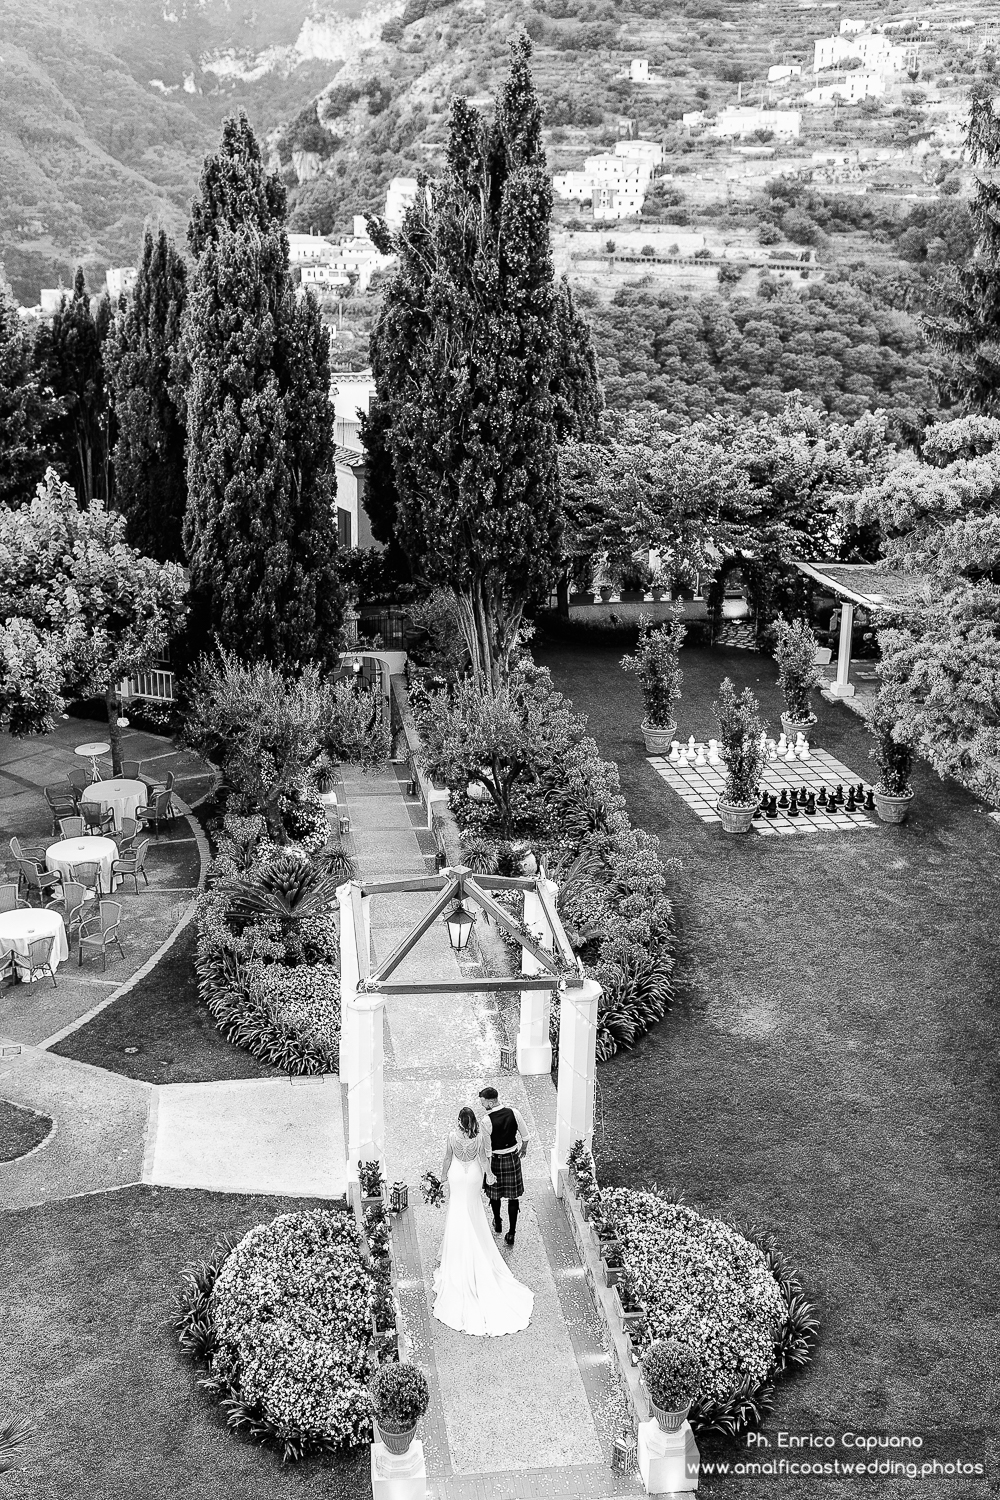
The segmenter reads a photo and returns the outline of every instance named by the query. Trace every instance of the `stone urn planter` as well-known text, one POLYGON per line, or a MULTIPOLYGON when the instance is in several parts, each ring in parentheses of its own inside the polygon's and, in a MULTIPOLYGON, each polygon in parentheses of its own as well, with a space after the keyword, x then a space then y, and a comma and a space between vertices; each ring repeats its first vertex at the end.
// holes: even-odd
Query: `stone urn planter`
POLYGON ((664 726, 651 725, 644 720, 640 725, 641 732, 643 737, 647 754, 665 755, 669 753, 672 740, 676 737, 676 723, 671 723, 664 726))
POLYGON ((722 822, 723 832, 731 834, 747 834, 751 829, 754 815, 758 804, 746 805, 727 803, 720 796, 717 802, 717 808, 722 822))
POLYGON ((601 602, 606 603, 611 601, 613 592, 612 588, 609 586, 602 586, 599 591, 600 598, 601 602))
POLYGON ((390 1454, 405 1455, 411 1447, 420 1419, 426 1411, 429 1403, 429 1391, 425 1377, 415 1366, 405 1363, 390 1363, 382 1366, 376 1374, 372 1383, 372 1393, 375 1410, 375 1424, 378 1437, 390 1454))
POLYGON ((687 1418, 688 1414, 693 1403, 689 1402, 681 1408, 672 1411, 660 1407, 655 1404, 646 1387, 644 1380, 640 1376, 640 1381, 649 1401, 651 1414, 663 1432, 671 1433, 679 1431, 687 1418))
POLYGON ((892 824, 902 824, 906 819, 910 806, 914 799, 915 794, 912 790, 904 795, 890 795, 884 792, 877 785, 872 789, 877 812, 881 821, 892 824))
POLYGON ((644 1351, 640 1363, 640 1385, 648 1399, 652 1415, 661 1430, 666 1433, 678 1432, 683 1426, 700 1386, 702 1375, 701 1361, 687 1347, 672 1339, 657 1340, 644 1351))
POLYGON ((781 726, 787 738, 794 743, 800 731, 804 738, 811 741, 812 733, 818 721, 816 715, 810 715, 805 721, 790 717, 787 713, 782 713, 780 717, 781 726))

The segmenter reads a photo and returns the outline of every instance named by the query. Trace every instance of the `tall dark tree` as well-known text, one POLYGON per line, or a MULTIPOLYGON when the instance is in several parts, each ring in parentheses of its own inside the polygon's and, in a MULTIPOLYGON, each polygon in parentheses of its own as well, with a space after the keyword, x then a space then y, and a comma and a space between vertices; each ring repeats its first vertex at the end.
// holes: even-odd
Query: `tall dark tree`
POLYGON ((282 667, 313 661, 329 667, 338 659, 343 598, 336 571, 335 475, 328 336, 310 294, 297 300, 288 267, 287 242, 280 217, 261 224, 260 206, 268 200, 259 154, 248 153, 244 133, 227 127, 220 156, 236 150, 238 171, 225 163, 207 163, 202 182, 228 184, 213 201, 224 205, 216 217, 201 212, 193 239, 203 246, 192 280, 185 324, 188 500, 183 537, 199 619, 224 647, 247 659, 259 655, 282 667), (241 175, 246 192, 246 215, 232 185, 241 175))
POLYGON ((284 223, 286 215, 286 193, 279 176, 265 171, 258 141, 246 114, 242 111, 224 121, 220 151, 205 159, 199 185, 199 196, 193 201, 188 234, 189 245, 194 256, 200 256, 210 244, 217 243, 221 230, 253 226, 262 231, 284 223))
POLYGON ((994 82, 983 80, 972 87, 966 137, 967 148, 976 173, 976 187, 969 209, 977 234, 976 254, 968 265, 944 278, 942 286, 943 316, 929 321, 930 337, 950 356, 943 395, 969 412, 1000 417, 1000 173, 1000 114, 997 110, 997 88, 994 82))
POLYGON ((125 515, 129 542, 158 561, 183 561, 181 533, 186 503, 185 429, 178 369, 181 322, 188 294, 185 263, 162 228, 156 236, 147 227, 133 296, 116 312, 105 348, 108 382, 118 426, 113 453, 116 508, 125 515))
MULTIPOLYGON (((523 31, 513 42, 510 73, 497 97, 494 122, 488 123, 461 98, 452 107, 447 170, 418 195, 395 242, 399 263, 387 285, 370 344, 380 412, 378 425, 391 459, 396 531, 418 579, 453 589, 475 677, 494 688, 503 679, 526 604, 549 586, 556 573, 563 519, 556 453, 559 437, 580 430, 599 403, 592 357, 578 355, 560 384, 559 357, 566 338, 580 340, 582 329, 568 296, 555 283, 549 241, 551 191, 541 139, 541 117, 530 74, 530 41, 523 31)), ((384 249, 391 245, 384 223, 372 221, 372 235, 384 249)))
POLYGON ((51 459, 46 444, 46 435, 59 415, 59 405, 46 387, 35 363, 32 335, 19 318, 14 301, 0 280, 0 506, 15 507, 31 499, 51 459))
POLYGON ((61 403, 60 412, 51 426, 51 440, 58 461, 83 503, 95 497, 108 501, 110 489, 110 415, 102 345, 110 324, 110 307, 105 297, 93 312, 82 268, 77 268, 72 295, 64 298, 49 327, 40 331, 37 349, 41 378, 61 403))

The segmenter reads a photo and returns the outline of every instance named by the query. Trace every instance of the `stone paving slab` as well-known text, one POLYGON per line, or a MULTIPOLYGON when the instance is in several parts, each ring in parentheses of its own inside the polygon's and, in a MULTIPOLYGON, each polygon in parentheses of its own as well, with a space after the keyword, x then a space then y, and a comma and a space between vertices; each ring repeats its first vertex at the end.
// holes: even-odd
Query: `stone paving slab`
POLYGON ((258 1079, 207 1083, 162 1085, 156 1089, 142 1181, 165 1186, 253 1194, 276 1194, 299 1197, 335 1198, 346 1194, 347 1170, 339 1080, 324 1076, 314 1080, 258 1079))

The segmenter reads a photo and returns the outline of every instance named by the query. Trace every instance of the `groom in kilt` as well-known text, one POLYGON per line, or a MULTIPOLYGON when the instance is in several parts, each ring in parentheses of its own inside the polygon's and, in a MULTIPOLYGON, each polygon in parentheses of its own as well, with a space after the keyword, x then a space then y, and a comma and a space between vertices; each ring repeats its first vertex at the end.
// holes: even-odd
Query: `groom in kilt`
POLYGON ((485 1087, 479 1095, 485 1111, 481 1126, 491 1153, 491 1170, 496 1180, 488 1185, 485 1176, 483 1185, 490 1202, 495 1233, 502 1232, 501 1211, 502 1200, 508 1200, 508 1232, 504 1239, 509 1246, 514 1246, 520 1199, 524 1192, 521 1162, 526 1154, 530 1133, 518 1110, 500 1103, 498 1092, 494 1087, 485 1087))

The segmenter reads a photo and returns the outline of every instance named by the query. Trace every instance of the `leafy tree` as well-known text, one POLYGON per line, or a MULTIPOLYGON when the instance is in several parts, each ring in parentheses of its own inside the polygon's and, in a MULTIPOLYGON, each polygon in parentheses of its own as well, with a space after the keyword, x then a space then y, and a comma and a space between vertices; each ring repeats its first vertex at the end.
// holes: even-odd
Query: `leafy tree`
POLYGON ((183 340, 189 367, 187 394, 187 506, 183 536, 200 618, 222 645, 245 656, 261 655, 278 665, 312 661, 331 666, 338 660, 343 598, 336 571, 334 438, 330 404, 329 340, 314 299, 307 294, 297 301, 289 271, 287 243, 280 221, 258 223, 269 196, 259 159, 248 152, 244 134, 228 130, 224 131, 222 157, 232 145, 238 154, 234 169, 207 163, 202 183, 226 183, 223 216, 210 222, 205 194, 191 236, 204 246, 193 277, 183 340), (244 186, 248 213, 241 221, 233 182, 244 186), (256 180, 247 165, 248 154, 258 167, 256 180))
POLYGON ((881 526, 887 563, 913 576, 913 591, 905 607, 890 616, 880 635, 883 707, 893 715, 892 736, 899 744, 915 743, 940 774, 970 774, 995 801, 1000 794, 1000 419, 970 416, 930 428, 919 456, 913 455, 855 498, 851 508, 852 520, 881 526))
POLYGON ((163 562, 183 560, 181 533, 186 501, 185 429, 181 393, 177 387, 181 322, 187 298, 186 266, 163 229, 156 237, 146 229, 134 293, 114 318, 105 351, 111 397, 117 419, 114 461, 116 506, 126 517, 130 543, 163 562))
POLYGON ((16 506, 30 498, 52 456, 46 450, 45 435, 59 415, 58 404, 45 387, 35 363, 32 337, 19 317, 14 302, 0 282, 0 506, 16 506))
POLYGON ((929 333, 950 358, 943 386, 947 398, 958 401, 966 411, 977 411, 992 416, 1000 415, 1000 181, 996 170, 1000 164, 1000 119, 995 106, 996 86, 985 79, 972 87, 966 137, 967 150, 976 170, 976 188, 969 210, 977 234, 976 257, 945 280, 942 291, 944 316, 929 321, 929 333))
POLYGON ((0 725, 14 735, 48 732, 69 701, 102 695, 107 705, 114 771, 121 772, 121 734, 118 722, 117 687, 121 680, 147 667, 158 648, 179 630, 185 614, 186 581, 181 567, 144 557, 125 542, 125 519, 108 510, 97 496, 80 508, 74 490, 50 468, 33 501, 14 510, 0 510, 0 725))
POLYGON ((222 230, 254 225, 261 233, 284 223, 286 212, 286 192, 279 175, 265 172, 257 138, 245 112, 241 110, 237 116, 228 118, 223 125, 221 149, 205 159, 199 185, 199 194, 192 204, 188 238, 192 253, 199 257, 210 244, 217 242, 222 230))
MULTIPOLYGON (((387 285, 372 336, 372 361, 397 500, 396 529, 418 580, 454 589, 476 679, 496 687, 507 669, 525 605, 551 582, 558 556, 562 523, 556 448, 560 433, 585 426, 596 401, 572 301, 555 286, 549 242, 551 191, 542 147, 540 112, 529 73, 530 43, 524 32, 513 42, 511 70, 497 97, 494 122, 488 124, 461 98, 452 105, 447 171, 410 209, 397 242, 398 266, 387 285), (559 379, 558 354, 570 338, 576 350, 568 378, 559 379)), ((373 236, 384 249, 391 243, 384 224, 372 221, 373 236)))
POLYGON ((110 325, 110 308, 106 297, 101 299, 94 315, 82 268, 77 268, 72 295, 64 298, 49 327, 39 331, 37 349, 41 378, 61 404, 51 428, 51 442, 82 503, 96 496, 107 501, 110 493, 109 444, 109 407, 102 347, 110 325))

